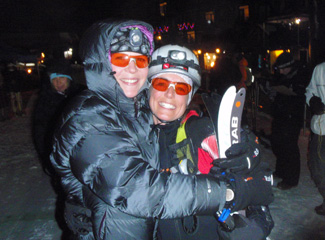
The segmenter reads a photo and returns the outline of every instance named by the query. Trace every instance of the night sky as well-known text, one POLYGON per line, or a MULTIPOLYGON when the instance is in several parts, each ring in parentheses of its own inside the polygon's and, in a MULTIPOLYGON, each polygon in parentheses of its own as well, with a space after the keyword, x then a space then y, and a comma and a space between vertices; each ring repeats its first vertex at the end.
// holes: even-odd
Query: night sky
MULTIPOLYGON (((154 26, 157 24, 154 21, 155 16, 159 16, 158 0, 0 0, 0 7, 1 11, 0 18, 0 29, 1 33, 0 37, 0 41, 6 41, 6 44, 16 44, 10 40, 10 34, 17 36, 17 33, 22 33, 41 34, 67 32, 75 34, 80 37, 87 28, 96 21, 112 17, 123 18, 130 18, 147 21, 154 26)), ((317 20, 319 23, 319 32, 318 39, 323 39, 325 26, 325 14, 319 14, 317 20)), ((318 0, 318 11, 322 12, 319 9, 325 9, 325 1, 318 0)), ((19 47, 24 47, 26 41, 14 39, 19 43, 19 47)), ((36 42, 33 47, 39 45, 40 41, 45 44, 43 40, 36 42)), ((324 46, 321 42, 318 47, 324 46)))
POLYGON ((41 0, 43 1, 35 0, 5 0, 2 4, 4 7, 5 11, 2 11, 1 17, 2 27, 4 27, 3 32, 40 32, 57 31, 61 32, 70 31, 81 31, 90 24, 95 21, 108 16, 111 16, 115 8, 114 4, 109 1, 91 1, 69 0, 41 0))
POLYGON ((77 33, 83 31, 93 23, 99 20, 112 17, 126 17, 135 18, 142 20, 154 10, 151 7, 155 0, 147 1, 129 0, 118 1, 110 0, 41 0, 1 0, 1 6, 2 12, 0 17, 2 32, 43 32, 54 31, 63 32, 72 31, 77 33))

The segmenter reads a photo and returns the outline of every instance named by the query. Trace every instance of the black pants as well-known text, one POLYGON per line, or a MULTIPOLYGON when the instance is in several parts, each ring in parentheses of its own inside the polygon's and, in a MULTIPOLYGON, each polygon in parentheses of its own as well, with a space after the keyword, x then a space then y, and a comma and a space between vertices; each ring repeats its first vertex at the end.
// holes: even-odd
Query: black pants
POLYGON ((309 155, 308 161, 308 165, 311 175, 312 179, 316 185, 318 189, 324 200, 325 200, 325 136, 321 136, 316 134, 313 134, 312 138, 310 143, 308 157, 309 155))
POLYGON ((218 240, 219 238, 217 231, 218 223, 216 219, 212 216, 199 216, 201 217, 194 216, 187 217, 180 219, 175 219, 159 220, 158 237, 159 240, 171 240, 169 239, 178 240, 190 240, 188 239, 194 240, 205 239, 210 240, 218 240))
POLYGON ((299 136, 301 128, 301 121, 294 118, 288 117, 286 118, 274 118, 272 124, 272 128, 271 143, 273 152, 276 157, 276 165, 275 174, 282 178, 283 182, 289 185, 297 185, 299 181, 300 169, 300 155, 298 143, 299 136))

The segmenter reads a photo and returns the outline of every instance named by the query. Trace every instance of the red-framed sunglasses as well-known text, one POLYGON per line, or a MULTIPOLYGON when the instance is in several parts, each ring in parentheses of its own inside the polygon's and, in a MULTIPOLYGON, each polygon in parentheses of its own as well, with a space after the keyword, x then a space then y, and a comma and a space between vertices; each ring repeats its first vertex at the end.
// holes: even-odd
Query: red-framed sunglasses
POLYGON ((181 95, 187 95, 191 90, 191 85, 186 83, 180 82, 172 82, 168 80, 161 78, 155 78, 153 79, 151 85, 152 83, 153 88, 159 91, 165 91, 171 86, 173 86, 176 93, 176 94, 181 95))
POLYGON ((147 67, 149 63, 149 59, 147 56, 143 55, 139 55, 135 56, 122 53, 113 53, 111 56, 111 63, 116 66, 121 67, 127 67, 131 59, 134 59, 137 67, 139 68, 143 68, 147 67))

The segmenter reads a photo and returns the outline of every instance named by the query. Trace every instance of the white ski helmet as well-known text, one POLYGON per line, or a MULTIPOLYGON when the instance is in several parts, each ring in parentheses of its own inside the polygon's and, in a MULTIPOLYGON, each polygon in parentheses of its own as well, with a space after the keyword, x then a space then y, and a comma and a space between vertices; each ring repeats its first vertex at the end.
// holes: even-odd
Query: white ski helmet
POLYGON ((163 73, 172 73, 181 74, 186 76, 192 79, 193 83, 193 89, 191 98, 195 93, 201 85, 201 69, 199 65, 199 62, 196 56, 192 51, 185 47, 177 45, 173 45, 169 44, 171 45, 166 45, 159 48, 154 51, 152 55, 151 60, 149 67, 148 78, 150 82, 153 76, 163 73))

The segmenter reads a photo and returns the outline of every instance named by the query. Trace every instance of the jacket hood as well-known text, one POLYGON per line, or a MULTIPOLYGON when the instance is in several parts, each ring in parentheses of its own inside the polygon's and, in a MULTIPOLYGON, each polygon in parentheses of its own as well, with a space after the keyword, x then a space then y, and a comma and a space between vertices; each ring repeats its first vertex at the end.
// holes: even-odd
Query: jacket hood
MULTIPOLYGON (((142 31, 147 37, 151 45, 151 53, 154 49, 153 36, 153 28, 151 25, 141 21, 133 20, 117 20, 107 19, 93 24, 85 33, 80 43, 80 56, 83 61, 85 71, 86 81, 88 88, 89 89, 97 93, 102 97, 117 103, 127 98, 112 73, 112 66, 111 66, 109 53, 112 40, 116 33, 121 27, 130 26, 142 26, 147 29, 146 34, 142 31)), ((141 90, 148 89, 149 85, 147 81, 141 90)))

